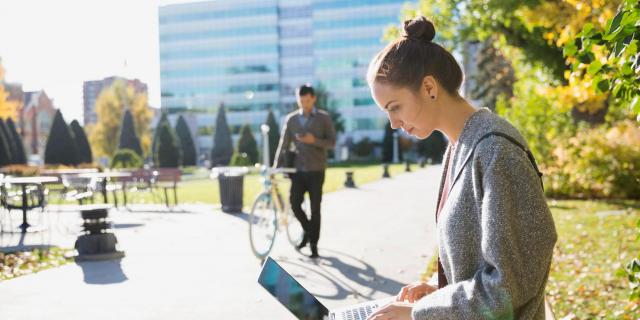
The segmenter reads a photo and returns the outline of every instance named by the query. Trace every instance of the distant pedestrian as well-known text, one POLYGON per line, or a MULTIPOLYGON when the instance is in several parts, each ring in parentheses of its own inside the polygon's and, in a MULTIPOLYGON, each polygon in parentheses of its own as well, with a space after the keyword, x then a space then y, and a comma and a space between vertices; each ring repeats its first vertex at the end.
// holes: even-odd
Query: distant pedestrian
POLYGON ((299 87, 296 92, 297 102, 299 109, 287 115, 285 119, 280 142, 276 154, 276 167, 293 167, 297 169, 296 173, 291 174, 290 204, 296 217, 300 222, 304 231, 304 237, 297 250, 300 250, 310 243, 311 257, 316 259, 319 255, 317 247, 320 235, 322 190, 327 166, 327 150, 334 148, 336 139, 335 129, 328 113, 322 110, 317 109, 315 105, 317 98, 313 89, 310 85, 306 84, 299 87), (311 217, 309 220, 302 207, 304 196, 308 191, 311 208, 311 217))

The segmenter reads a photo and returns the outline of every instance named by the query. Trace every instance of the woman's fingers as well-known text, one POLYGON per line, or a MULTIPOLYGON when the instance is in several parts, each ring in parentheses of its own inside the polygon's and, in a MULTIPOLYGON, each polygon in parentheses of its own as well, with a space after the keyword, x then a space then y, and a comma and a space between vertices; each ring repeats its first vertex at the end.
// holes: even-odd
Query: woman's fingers
POLYGON ((400 320, 411 320, 411 312, 412 306, 408 304, 396 303, 392 303, 383 307, 377 311, 367 318, 367 320, 385 320, 389 319, 400 320))
POLYGON ((402 287, 401 291, 399 293, 396 298, 396 301, 404 301, 407 297, 409 285, 402 287))
POLYGON ((384 319, 384 315, 387 313, 392 305, 393 304, 387 304, 387 305, 382 307, 368 317, 367 320, 380 320, 384 319))

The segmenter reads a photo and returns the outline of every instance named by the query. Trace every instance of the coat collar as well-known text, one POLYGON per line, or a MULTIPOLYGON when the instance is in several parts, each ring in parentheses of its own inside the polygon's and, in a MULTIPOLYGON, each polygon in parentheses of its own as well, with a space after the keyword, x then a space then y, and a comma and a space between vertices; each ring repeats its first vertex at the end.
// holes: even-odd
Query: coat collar
MULTIPOLYGON (((463 161, 469 156, 477 140, 482 137, 485 133, 490 131, 490 125, 488 120, 487 122, 487 116, 491 116, 492 112, 489 108, 480 108, 475 112, 466 120, 455 148, 454 153, 449 156, 453 157, 451 165, 450 176, 451 182, 458 175, 463 161)), ((448 149, 452 149, 450 145, 448 149)))

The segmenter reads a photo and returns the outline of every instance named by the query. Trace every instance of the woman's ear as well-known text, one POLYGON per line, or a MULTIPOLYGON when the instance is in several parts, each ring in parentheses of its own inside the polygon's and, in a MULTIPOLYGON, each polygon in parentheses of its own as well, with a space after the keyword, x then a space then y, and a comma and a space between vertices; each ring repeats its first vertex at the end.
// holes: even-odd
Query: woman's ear
POLYGON ((432 100, 436 100, 438 96, 438 88, 436 79, 432 76, 428 75, 424 77, 422 82, 421 91, 427 99, 432 100))

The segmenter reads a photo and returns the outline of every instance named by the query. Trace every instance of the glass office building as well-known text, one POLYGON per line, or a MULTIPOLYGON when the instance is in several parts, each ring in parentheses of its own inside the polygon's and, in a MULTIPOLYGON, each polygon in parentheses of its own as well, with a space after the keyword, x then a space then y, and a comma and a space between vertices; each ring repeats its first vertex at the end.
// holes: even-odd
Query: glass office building
POLYGON ((366 136, 379 141, 382 137, 382 129, 386 121, 384 114, 379 111, 371 98, 365 79, 366 69, 372 56, 383 47, 382 34, 386 26, 398 23, 403 0, 242 0, 226 1, 212 1, 162 6, 159 11, 159 29, 162 99, 162 108, 174 114, 186 112, 195 114, 200 151, 205 154, 211 147, 212 140, 210 130, 215 122, 215 115, 220 105, 227 107, 229 124, 235 129, 246 123, 251 124, 256 134, 258 126, 265 121, 267 110, 272 109, 279 118, 295 108, 295 87, 307 82, 326 89, 329 95, 329 106, 339 111, 345 121, 345 132, 339 139, 339 143, 350 137, 355 143, 366 136))

